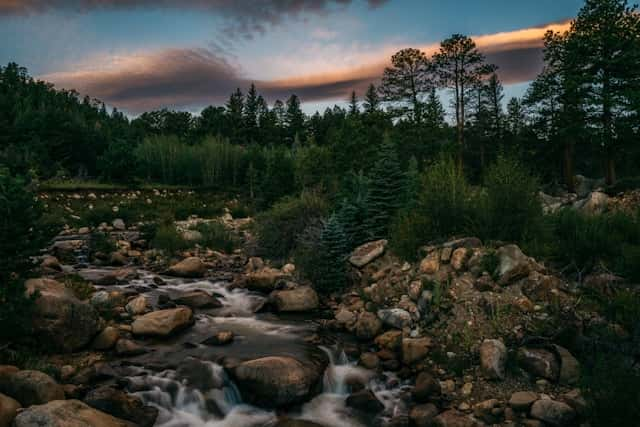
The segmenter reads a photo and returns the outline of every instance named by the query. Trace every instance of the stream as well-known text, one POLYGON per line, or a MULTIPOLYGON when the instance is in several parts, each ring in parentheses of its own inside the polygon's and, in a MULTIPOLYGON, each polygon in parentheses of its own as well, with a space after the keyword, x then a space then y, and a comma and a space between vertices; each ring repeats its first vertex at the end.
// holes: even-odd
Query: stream
POLYGON ((342 337, 334 335, 324 339, 322 345, 315 343, 319 333, 326 334, 310 316, 281 317, 269 312, 259 312, 267 300, 265 296, 245 289, 233 288, 229 282, 181 279, 163 277, 164 283, 158 286, 154 282, 154 275, 142 272, 140 278, 121 285, 103 287, 110 290, 118 287, 125 293, 139 293, 145 296, 152 307, 157 308, 161 302, 177 296, 188 291, 200 290, 216 297, 223 306, 213 309, 195 310, 195 325, 167 340, 144 340, 146 354, 123 359, 119 362, 126 378, 127 390, 139 396, 146 404, 154 406, 160 411, 155 426, 168 427, 265 427, 276 425, 279 416, 314 422, 326 427, 351 427, 386 426, 391 418, 406 417, 407 410, 402 398, 408 387, 391 372, 378 373, 360 367, 344 353, 342 337), (285 411, 264 409, 245 403, 242 394, 224 369, 225 364, 267 356, 289 356, 303 361, 329 360, 324 373, 321 392, 307 403, 289 408, 285 411), (348 408, 346 401, 354 381, 370 389, 385 407, 377 417, 348 408), (219 331, 232 331, 235 337, 230 344, 216 346, 201 343, 219 331))

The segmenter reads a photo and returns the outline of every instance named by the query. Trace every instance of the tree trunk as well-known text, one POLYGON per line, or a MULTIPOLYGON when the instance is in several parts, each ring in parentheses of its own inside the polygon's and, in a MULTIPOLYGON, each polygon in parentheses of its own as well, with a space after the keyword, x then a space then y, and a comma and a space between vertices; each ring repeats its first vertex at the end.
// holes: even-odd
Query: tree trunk
POLYGON ((461 81, 459 95, 460 98, 459 103, 460 108, 458 128, 458 157, 457 161, 459 170, 463 172, 464 166, 464 136, 465 118, 464 85, 461 81))

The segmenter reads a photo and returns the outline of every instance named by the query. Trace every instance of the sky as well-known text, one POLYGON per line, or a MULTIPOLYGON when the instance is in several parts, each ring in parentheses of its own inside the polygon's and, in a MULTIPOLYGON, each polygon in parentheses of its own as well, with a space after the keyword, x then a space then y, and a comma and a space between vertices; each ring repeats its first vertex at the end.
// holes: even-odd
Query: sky
POLYGON ((166 108, 196 112, 208 105, 222 105, 236 87, 246 90, 253 81, 270 103, 296 92, 308 114, 346 100, 353 89, 361 97, 368 85, 378 81, 392 54, 401 48, 414 47, 433 53, 441 40, 457 32, 472 36, 489 61, 498 65, 506 96, 521 96, 542 66, 542 36, 547 29, 562 31, 582 6, 582 0, 166 0, 0 0, 0 64, 15 62, 27 68, 32 76, 54 83, 58 88, 75 89, 82 94, 97 98, 131 115, 154 109, 166 108))

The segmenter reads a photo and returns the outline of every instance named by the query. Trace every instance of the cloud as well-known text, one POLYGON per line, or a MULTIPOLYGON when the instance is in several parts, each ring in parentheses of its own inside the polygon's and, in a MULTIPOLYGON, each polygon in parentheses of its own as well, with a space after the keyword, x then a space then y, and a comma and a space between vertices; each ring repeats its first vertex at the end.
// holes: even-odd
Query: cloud
POLYGON ((360 1, 366 3, 371 8, 378 8, 389 0, 0 0, 0 15, 20 15, 35 14, 60 11, 83 13, 99 10, 164 9, 191 10, 201 11, 218 15, 226 19, 227 24, 223 29, 223 33, 230 38, 242 37, 251 39, 255 33, 264 33, 270 28, 280 24, 287 18, 303 16, 309 14, 325 14, 337 8, 344 7, 354 2, 360 1))
MULTIPOLYGON (((362 95, 369 84, 378 81, 391 53, 400 48, 386 46, 373 56, 370 51, 361 53, 361 66, 332 66, 330 61, 311 73, 279 79, 264 80, 251 78, 221 54, 207 49, 169 49, 148 53, 139 53, 112 57, 92 58, 86 62, 94 66, 88 69, 77 66, 82 71, 66 72, 45 75, 40 78, 55 83, 57 87, 74 88, 83 94, 88 94, 132 113, 165 107, 172 108, 191 108, 223 103, 235 88, 246 88, 253 82, 269 101, 285 98, 295 92, 304 102, 337 99, 346 99, 351 89, 362 95)), ((476 42, 489 61, 499 66, 499 73, 503 82, 509 84, 529 81, 539 73, 542 67, 542 37, 547 30, 559 31, 567 28, 568 23, 555 23, 547 26, 475 37, 476 42)), ((437 50, 438 44, 417 46, 430 54, 437 50)), ((310 69, 301 63, 300 69, 310 69)), ((358 63, 352 58, 350 63, 358 63)), ((286 65, 297 68, 295 64, 286 65)))

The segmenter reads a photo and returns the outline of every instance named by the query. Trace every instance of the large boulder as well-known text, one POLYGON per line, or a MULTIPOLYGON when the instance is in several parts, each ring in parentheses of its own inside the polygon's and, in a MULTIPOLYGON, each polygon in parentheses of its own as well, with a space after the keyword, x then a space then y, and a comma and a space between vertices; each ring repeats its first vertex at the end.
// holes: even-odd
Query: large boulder
POLYGON ((98 410, 92 408, 80 401, 76 400, 55 400, 46 404, 33 406, 21 412, 16 418, 14 423, 16 427, 31 427, 35 426, 42 427, 135 427, 133 423, 119 419, 98 410))
POLYGON ((21 406, 19 402, 12 398, 1 393, 0 394, 0 427, 10 427, 16 415, 18 410, 21 406))
POLYGON ((493 339, 485 339, 480 347, 480 358, 481 370, 484 377, 488 379, 504 379, 505 375, 505 367, 507 359, 507 349, 502 341, 493 339))
POLYGON ((391 309, 385 309, 379 310, 377 314, 381 321, 386 325, 394 328, 401 329, 411 326, 412 320, 411 314, 407 311, 400 308, 393 308, 391 309))
POLYGON ((241 284, 249 289, 266 293, 270 292, 274 290, 279 280, 287 278, 289 276, 281 271, 281 270, 269 267, 264 267, 256 271, 252 271, 246 274, 244 278, 242 279, 241 284))
POLYGON ((108 350, 114 347, 120 336, 119 330, 116 327, 108 326, 96 336, 91 345, 93 349, 101 351, 108 350))
POLYGON ((172 299, 177 305, 184 305, 190 307, 194 309, 202 309, 217 308, 222 306, 222 303, 215 297, 201 290, 195 290, 186 292, 172 299))
POLYGON ((571 425, 576 415, 575 410, 565 403, 548 399, 540 399, 533 403, 531 410, 531 416, 551 426, 560 427, 571 425))
POLYGON ((181 277, 192 278, 203 277, 207 270, 207 265, 198 257, 189 257, 173 265, 168 269, 167 273, 174 276, 181 277))
POLYGON ((96 310, 90 304, 80 301, 65 285, 54 280, 42 278, 28 280, 25 285, 27 295, 37 294, 32 321, 34 332, 39 338, 44 347, 54 351, 71 352, 85 347, 102 328, 102 322, 96 310))
POLYGON ((318 369, 318 367, 305 364, 294 358, 285 356, 271 356, 243 362, 238 365, 232 372, 243 398, 250 403, 263 407, 281 407, 306 401, 319 391, 319 387, 324 369, 318 369))
POLYGON ((8 377, 8 381, 3 381, 2 388, 4 393, 17 400, 25 407, 33 405, 42 404, 54 400, 65 399, 64 390, 53 378, 39 371, 27 370, 23 370, 14 373, 8 377))
POLYGON ((135 316, 140 315, 146 312, 148 307, 148 303, 147 298, 143 295, 139 295, 127 303, 125 307, 126 311, 130 314, 135 316))
POLYGON ((300 286, 291 290, 280 290, 274 291, 270 294, 270 298, 279 312, 291 312, 308 311, 317 309, 319 305, 319 299, 315 290, 309 286, 300 286))
POLYGON ((609 196, 603 192, 595 191, 587 195, 586 199, 576 202, 576 206, 583 212, 590 215, 595 215, 604 213, 607 209, 609 201, 609 196))
POLYGON ((402 341, 402 361, 407 365, 413 364, 413 363, 423 359, 429 352, 430 347, 432 346, 432 342, 431 338, 424 337, 422 338, 404 338, 402 341))
POLYGON ((135 269, 131 268, 111 269, 101 269, 91 268, 89 269, 79 270, 78 273, 83 279, 100 286, 108 286, 118 284, 137 277, 137 273, 135 269))
POLYGON ((165 337, 180 331, 190 326, 194 323, 193 313, 191 309, 187 307, 178 307, 178 308, 155 311, 136 318, 132 325, 132 331, 134 335, 143 335, 165 337))
POLYGON ((354 266, 358 268, 362 268, 383 254, 387 244, 387 240, 380 240, 366 243, 358 247, 354 250, 349 258, 349 262, 354 266))
POLYGON ((103 386, 89 392, 84 399, 85 403, 90 406, 105 413, 124 420, 134 422, 141 427, 152 427, 155 423, 158 413, 158 409, 150 406, 145 406, 140 398, 109 386, 103 386))
POLYGON ((499 262, 497 270, 497 273, 499 277, 499 284, 506 285, 511 283, 517 280, 528 276, 535 266, 533 260, 526 256, 517 245, 511 244, 500 247, 497 251, 497 254, 499 262))
POLYGON ((380 319, 374 314, 370 312, 362 312, 358 317, 355 326, 356 336, 361 339, 365 340, 372 339, 377 336, 380 332, 382 328, 382 323, 380 319))

